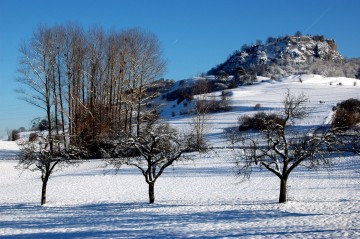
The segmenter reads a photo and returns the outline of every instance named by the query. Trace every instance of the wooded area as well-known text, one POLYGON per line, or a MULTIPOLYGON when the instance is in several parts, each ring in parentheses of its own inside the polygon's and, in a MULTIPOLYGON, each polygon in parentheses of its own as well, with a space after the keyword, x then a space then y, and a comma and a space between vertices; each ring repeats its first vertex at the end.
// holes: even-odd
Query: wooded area
POLYGON ((70 24, 51 27, 41 26, 35 30, 32 39, 21 46, 20 51, 21 55, 19 72, 21 77, 17 80, 25 87, 18 90, 24 100, 45 110, 48 123, 48 131, 50 138, 54 133, 66 143, 82 145, 96 143, 100 140, 112 137, 119 132, 136 135, 140 130, 141 124, 153 114, 155 109, 145 104, 152 95, 147 89, 152 82, 157 79, 164 72, 166 65, 157 37, 152 33, 138 29, 106 32, 101 28, 95 27, 87 31, 77 25, 70 24))

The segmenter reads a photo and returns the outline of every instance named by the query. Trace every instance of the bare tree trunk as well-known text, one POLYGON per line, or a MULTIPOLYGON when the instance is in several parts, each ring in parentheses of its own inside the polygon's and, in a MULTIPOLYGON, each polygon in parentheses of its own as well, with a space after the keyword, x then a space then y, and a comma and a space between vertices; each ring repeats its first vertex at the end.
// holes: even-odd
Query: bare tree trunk
POLYGON ((139 92, 138 102, 137 111, 137 118, 136 135, 139 136, 140 136, 140 132, 141 118, 142 110, 141 106, 142 96, 142 90, 140 87, 139 92))
POLYGON ((54 125, 56 132, 57 137, 59 135, 58 112, 58 96, 56 84, 55 79, 52 79, 53 87, 53 96, 54 112, 54 125))
POLYGON ((280 190, 279 199, 279 203, 283 203, 287 201, 287 177, 284 177, 280 179, 280 190))
POLYGON ((58 90, 59 94, 60 108, 61 121, 62 129, 62 133, 64 144, 65 149, 67 144, 66 145, 65 127, 64 110, 63 102, 63 98, 62 94, 63 94, 62 90, 61 77, 60 60, 60 51, 58 51, 58 61, 57 65, 58 77, 58 90))
POLYGON ((151 204, 155 202, 155 198, 154 185, 155 183, 153 182, 148 183, 149 185, 149 203, 151 204))
POLYGON ((49 177, 50 176, 45 176, 43 180, 42 181, 42 188, 41 201, 41 205, 47 204, 46 203, 46 196, 47 184, 49 177))
MULTIPOLYGON (((50 140, 51 138, 52 140, 52 126, 51 109, 51 98, 50 100, 51 94, 51 88, 49 80, 47 76, 45 74, 45 93, 46 111, 48 123, 48 136, 50 140)), ((50 150, 52 153, 53 147, 53 141, 51 140, 50 143, 50 150)), ((45 55, 44 58, 44 69, 46 69, 45 66, 45 55)))

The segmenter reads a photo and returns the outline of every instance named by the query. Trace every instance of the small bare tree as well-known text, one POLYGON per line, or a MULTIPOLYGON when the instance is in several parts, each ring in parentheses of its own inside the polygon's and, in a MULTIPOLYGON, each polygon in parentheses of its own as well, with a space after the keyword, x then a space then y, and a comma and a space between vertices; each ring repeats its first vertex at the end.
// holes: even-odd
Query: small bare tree
POLYGON ((199 99, 196 103, 194 109, 194 114, 192 118, 193 133, 191 134, 194 136, 195 142, 198 146, 202 148, 206 146, 206 142, 205 141, 204 136, 207 130, 207 122, 208 122, 210 118, 209 111, 209 105, 205 99, 199 99))
POLYGON ((206 125, 210 118, 210 104, 208 103, 206 94, 211 91, 210 88, 210 83, 205 80, 199 80, 194 87, 197 95, 195 104, 194 109, 194 114, 192 118, 192 128, 193 132, 192 134, 194 138, 196 144, 200 147, 205 147, 206 144, 204 138, 204 133, 205 135, 207 129, 206 125))
POLYGON ((74 164, 80 157, 85 155, 85 152, 79 148, 71 145, 65 148, 61 142, 55 139, 48 136, 41 136, 38 140, 34 141, 30 141, 19 143, 20 149, 19 161, 17 167, 24 170, 40 171, 42 183, 41 204, 42 205, 46 204, 46 196, 47 184, 50 177, 53 173, 56 168, 60 168, 70 164, 74 164))
POLYGON ((282 120, 273 120, 273 117, 264 117, 263 121, 264 128, 260 130, 263 139, 257 139, 252 135, 241 135, 232 139, 232 143, 242 148, 236 156, 237 175, 250 177, 251 169, 254 165, 260 165, 275 175, 280 179, 280 186, 279 203, 287 202, 287 182, 290 174, 296 167, 303 166, 313 168, 323 164, 330 164, 329 158, 326 157, 327 150, 333 139, 332 134, 325 132, 306 132, 302 129, 296 130, 291 126, 295 120, 301 119, 305 117, 310 113, 310 109, 306 105, 308 98, 303 94, 296 96, 287 91, 283 104, 283 108, 281 116, 282 120))
POLYGON ((109 164, 118 169, 123 165, 127 165, 135 167, 139 169, 144 177, 149 187, 148 194, 149 192, 149 202, 150 204, 155 202, 155 183, 167 167, 171 166, 176 161, 187 158, 184 153, 194 149, 191 140, 181 137, 178 132, 167 124, 159 124, 152 127, 148 127, 138 136, 129 136, 117 145, 117 149, 114 150, 118 156, 108 160, 109 164))

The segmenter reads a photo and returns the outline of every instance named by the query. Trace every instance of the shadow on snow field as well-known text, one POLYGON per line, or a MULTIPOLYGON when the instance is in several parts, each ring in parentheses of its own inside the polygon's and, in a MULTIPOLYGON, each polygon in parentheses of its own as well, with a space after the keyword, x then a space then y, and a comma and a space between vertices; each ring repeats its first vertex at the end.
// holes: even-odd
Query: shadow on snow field
MULTIPOLYGON (((262 210, 242 210, 200 211, 186 210, 189 205, 171 205, 124 203, 114 203, 110 204, 93 204, 80 206, 46 207, 18 204, 0 205, 0 213, 11 215, 11 220, 0 221, 0 236, 2 231, 9 230, 16 232, 3 238, 76 238, 80 237, 103 238, 184 238, 188 237, 197 238, 212 238, 258 236, 262 236, 278 234, 284 236, 290 233, 289 228, 282 228, 272 229, 257 223, 257 227, 247 228, 240 225, 244 223, 249 223, 279 219, 290 220, 294 218, 311 216, 313 214, 305 214, 285 212, 276 209, 262 210), (227 226, 230 222, 231 227, 227 226)), ((292 235, 297 234, 295 227, 291 232, 292 235)), ((299 229, 298 233, 304 233, 303 229, 299 229)))

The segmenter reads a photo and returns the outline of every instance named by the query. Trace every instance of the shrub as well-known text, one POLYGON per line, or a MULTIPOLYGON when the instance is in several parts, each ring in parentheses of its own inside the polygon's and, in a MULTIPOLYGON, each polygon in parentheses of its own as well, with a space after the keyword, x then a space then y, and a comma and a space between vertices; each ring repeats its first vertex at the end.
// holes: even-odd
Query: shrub
POLYGON ((239 131, 245 131, 250 129, 259 130, 263 130, 268 129, 272 127, 277 127, 277 125, 283 125, 285 120, 276 114, 267 114, 263 112, 260 112, 255 114, 255 115, 251 117, 247 115, 243 116, 239 118, 239 122, 240 126, 239 127, 239 131))
POLYGON ((49 126, 49 122, 45 119, 44 119, 40 121, 38 125, 38 129, 41 131, 43 131, 48 130, 49 126))
POLYGON ((31 133, 29 136, 29 142, 33 142, 37 140, 38 138, 38 137, 37 133, 31 133))
POLYGON ((360 101, 356 99, 351 98, 342 102, 336 107, 336 111, 335 116, 332 122, 332 127, 338 129, 343 130, 347 130, 352 128, 357 125, 360 121, 360 101))
POLYGON ((226 84, 222 83, 214 83, 214 90, 217 91, 227 90, 229 88, 226 84))
POLYGON ((357 99, 351 98, 349 99, 344 101, 339 104, 339 108, 342 108, 347 110, 348 111, 352 111, 359 112, 360 110, 360 101, 357 99))
POLYGON ((255 110, 259 110, 261 108, 261 104, 257 103, 254 107, 255 110))
POLYGON ((235 80, 231 80, 228 85, 228 88, 231 89, 237 88, 238 86, 237 82, 235 80))
POLYGON ((18 130, 14 130, 16 129, 12 130, 8 136, 8 140, 11 141, 15 141, 19 139, 20 139, 20 131, 18 130))
POLYGON ((209 113, 214 113, 226 111, 230 111, 231 109, 231 108, 228 103, 228 100, 224 99, 220 100, 222 101, 215 100, 211 100, 206 102, 208 108, 207 108, 209 113))

